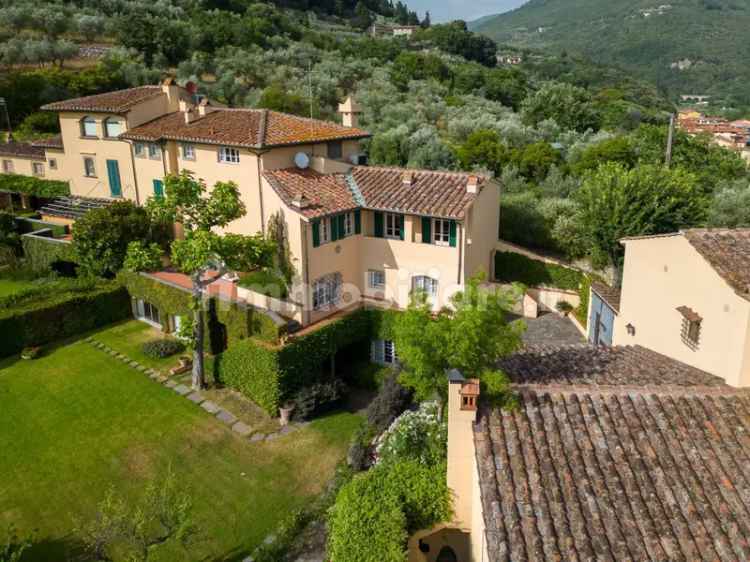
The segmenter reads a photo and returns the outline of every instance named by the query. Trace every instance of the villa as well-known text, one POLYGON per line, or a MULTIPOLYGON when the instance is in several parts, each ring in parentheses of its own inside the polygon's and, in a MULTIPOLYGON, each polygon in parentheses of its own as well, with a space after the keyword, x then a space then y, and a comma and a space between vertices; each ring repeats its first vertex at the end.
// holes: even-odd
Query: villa
POLYGON ((61 134, 53 139, 0 151, 3 172, 25 174, 70 182, 71 198, 43 208, 44 219, 69 224, 75 220, 74 210, 125 198, 142 205, 151 197, 164 196, 164 176, 188 170, 211 186, 223 180, 237 183, 248 214, 225 227, 226 232, 244 234, 267 233, 270 220, 283 224, 295 273, 287 298, 282 303, 245 290, 237 295, 255 305, 269 308, 305 327, 343 309, 368 303, 383 306, 406 307, 413 289, 423 289, 438 309, 476 273, 491 271, 491 258, 498 232, 500 186, 489 178, 473 174, 376 167, 368 167, 359 142, 371 135, 357 126, 361 109, 351 96, 339 108, 342 124, 295 116, 264 109, 232 109, 220 107, 197 95, 193 86, 181 87, 169 78, 160 85, 144 86, 48 104, 41 109, 58 112, 61 134))

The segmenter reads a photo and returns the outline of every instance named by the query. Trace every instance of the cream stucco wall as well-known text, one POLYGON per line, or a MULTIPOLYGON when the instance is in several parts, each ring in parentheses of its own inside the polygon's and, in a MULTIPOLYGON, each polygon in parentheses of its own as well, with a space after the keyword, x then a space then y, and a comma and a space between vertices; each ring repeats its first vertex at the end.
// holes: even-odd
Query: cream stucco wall
POLYGON ((728 384, 736 386, 750 386, 750 340, 748 329, 750 322, 750 302, 738 296, 681 234, 668 237, 640 239, 625 242, 626 249, 620 314, 616 319, 613 345, 641 345, 724 378, 728 384), (675 308, 686 305, 702 317, 699 344, 695 351, 683 343, 681 336, 682 316, 675 308), (635 336, 628 335, 626 327, 629 323, 635 327, 635 336))
POLYGON ((39 177, 46 179, 51 179, 48 164, 44 158, 33 158, 5 155, 0 155, 0 174, 5 172, 3 162, 8 161, 12 162, 13 169, 10 173, 30 176, 34 175, 32 169, 32 163, 42 163, 44 166, 44 175, 39 177))
POLYGON ((499 220, 500 186, 491 180, 478 195, 468 214, 466 222, 467 227, 464 241, 465 255, 464 281, 481 271, 487 275, 487 279, 491 278, 493 271, 492 256, 499 237, 499 220))

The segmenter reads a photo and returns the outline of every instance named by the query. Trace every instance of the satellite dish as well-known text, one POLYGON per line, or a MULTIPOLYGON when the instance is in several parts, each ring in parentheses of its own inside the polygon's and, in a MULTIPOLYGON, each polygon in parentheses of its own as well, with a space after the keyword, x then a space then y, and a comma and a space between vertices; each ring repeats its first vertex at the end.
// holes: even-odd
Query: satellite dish
POLYGON ((295 165, 300 169, 308 169, 310 162, 310 158, 306 153, 302 152, 298 152, 294 158, 295 165))

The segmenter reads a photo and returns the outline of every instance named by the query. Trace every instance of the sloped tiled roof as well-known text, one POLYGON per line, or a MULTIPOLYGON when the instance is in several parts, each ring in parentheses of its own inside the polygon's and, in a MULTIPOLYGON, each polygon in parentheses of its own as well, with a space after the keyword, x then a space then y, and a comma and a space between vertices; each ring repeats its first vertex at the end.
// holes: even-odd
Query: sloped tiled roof
POLYGON ((531 345, 499 362, 498 366, 517 384, 570 384, 590 386, 607 385, 625 385, 645 387, 674 386, 725 386, 723 379, 680 362, 641 346, 620 346, 614 347, 580 344, 564 346, 531 345))
POLYGON ((594 281, 591 285, 592 290, 602 298, 615 312, 619 313, 620 309, 621 293, 619 289, 611 287, 603 283, 594 281))
POLYGON ((719 561, 750 560, 750 390, 731 388, 712 377, 642 348, 598 348, 581 347, 527 350, 503 364, 511 372, 520 405, 511 411, 483 408, 474 432, 489 562, 528 560, 553 561, 592 560, 704 560, 719 561))
POLYGON ((163 94, 162 86, 148 85, 77 98, 55 102, 42 106, 41 109, 52 111, 91 111, 109 113, 124 113, 139 103, 163 94))
POLYGON ((740 228, 738 229, 692 229, 683 231, 683 235, 698 252, 727 283, 743 298, 750 299, 750 228, 740 228))
POLYGON ((368 137, 369 133, 360 129, 346 127, 330 122, 305 118, 263 109, 222 109, 213 110, 189 123, 185 123, 184 114, 180 112, 171 113, 134 128, 121 135, 124 139, 147 141, 157 141, 163 139, 211 144, 258 148, 293 145, 334 140, 356 139, 368 137))
POLYGON ((44 150, 31 144, 11 141, 7 143, 0 143, 0 155, 39 159, 45 159, 44 150))
POLYGON ((265 172, 263 176, 288 206, 294 207, 292 200, 302 195, 308 204, 298 211, 308 218, 313 218, 354 209, 359 206, 348 188, 343 174, 321 174, 311 169, 303 169, 292 168, 265 172))
POLYGON ((32 145, 35 147, 55 149, 61 150, 64 148, 62 139, 62 135, 58 135, 32 142, 32 145))
POLYGON ((478 192, 487 182, 487 178, 466 173, 419 170, 407 170, 399 168, 361 167, 352 168, 351 174, 366 203, 367 208, 378 210, 394 211, 427 216, 463 219, 466 211, 477 195, 467 192, 467 183, 473 175, 478 181, 478 192), (411 175, 411 185, 406 185, 403 180, 404 173, 411 175))

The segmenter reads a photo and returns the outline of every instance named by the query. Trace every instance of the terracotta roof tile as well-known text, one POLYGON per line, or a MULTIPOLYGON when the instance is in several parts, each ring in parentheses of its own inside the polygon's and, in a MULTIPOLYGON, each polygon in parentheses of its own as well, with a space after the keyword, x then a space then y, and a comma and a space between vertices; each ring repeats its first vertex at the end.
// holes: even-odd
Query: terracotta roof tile
POLYGON ((308 218, 313 218, 354 209, 359 206, 348 188, 343 174, 321 174, 311 169, 303 169, 292 168, 280 170, 264 172, 263 176, 288 206, 294 208, 293 200, 302 194, 308 204, 298 211, 308 218))
POLYGON ((62 135, 56 135, 51 137, 32 142, 32 146, 36 147, 56 149, 60 149, 60 150, 64 148, 62 139, 62 135))
POLYGON ((52 111, 91 111, 109 113, 124 113, 134 106, 144 101, 164 94, 160 85, 148 85, 83 97, 60 101, 44 105, 40 109, 52 111))
POLYGON ((750 228, 742 228, 738 229, 692 229, 681 232, 690 243, 724 280, 743 298, 750 300, 750 228))
POLYGON ((599 282, 592 282, 591 289, 609 305, 615 312, 619 313, 620 309, 621 293, 620 289, 614 288, 599 282))
POLYGON ((45 157, 44 150, 31 144, 11 141, 7 143, 0 143, 0 155, 39 159, 44 159, 45 157))
POLYGON ((188 124, 185 123, 184 114, 177 112, 165 115, 132 129, 121 135, 122 138, 133 140, 156 141, 163 139, 254 148, 281 146, 338 140, 366 138, 370 134, 360 129, 344 127, 335 123, 305 118, 262 109, 227 109, 223 108, 214 110, 188 124))
MULTIPOLYGON (((524 560, 705 560, 750 560, 750 392, 725 386, 701 386, 700 380, 679 388, 665 383, 659 367, 672 360, 643 356, 638 347, 625 351, 650 375, 619 375, 602 378, 615 386, 589 385, 589 355, 578 355, 576 360, 560 362, 559 384, 514 385, 519 394, 519 407, 510 411, 482 409, 474 434, 489 562, 524 560), (637 386, 641 380, 655 386, 637 386)), ((523 380, 539 380, 532 372, 517 376, 523 380)), ((525 368, 534 369, 534 357, 526 357, 525 368)), ((626 372, 611 366, 599 371, 626 372)), ((677 376, 683 367, 668 370, 677 376)), ((560 349, 548 352, 559 356, 560 349)))

